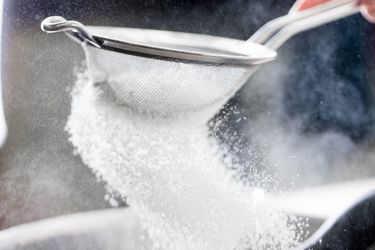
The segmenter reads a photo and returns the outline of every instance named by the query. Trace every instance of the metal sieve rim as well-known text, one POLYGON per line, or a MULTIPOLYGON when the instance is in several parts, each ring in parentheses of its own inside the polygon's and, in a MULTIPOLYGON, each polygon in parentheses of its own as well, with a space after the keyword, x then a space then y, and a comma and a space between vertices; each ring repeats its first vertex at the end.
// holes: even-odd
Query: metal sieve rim
POLYGON ((64 31, 65 33, 79 42, 102 49, 145 57, 151 57, 163 60, 177 60, 207 63, 243 65, 254 65, 272 61, 277 56, 277 52, 262 45, 246 41, 222 37, 180 32, 156 30, 109 27, 102 27, 86 26, 76 21, 68 21, 61 17, 53 16, 44 20, 41 25, 42 29, 48 33, 52 33, 64 31), (108 34, 108 30, 117 30, 121 33, 128 33, 128 37, 120 39, 116 35, 108 34), (134 34, 138 34, 137 39, 134 39, 134 34))

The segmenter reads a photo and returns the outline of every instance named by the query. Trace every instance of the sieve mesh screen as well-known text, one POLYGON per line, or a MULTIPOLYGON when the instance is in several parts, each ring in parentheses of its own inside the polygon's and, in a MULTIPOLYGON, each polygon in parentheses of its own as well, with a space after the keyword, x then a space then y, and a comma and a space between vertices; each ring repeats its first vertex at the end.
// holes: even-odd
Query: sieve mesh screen
POLYGON ((242 85, 254 68, 250 66, 186 62, 165 60, 138 56, 114 52, 95 48, 87 45, 85 48, 89 68, 94 82, 104 82, 118 100, 120 104, 127 106, 138 112, 156 113, 167 115, 184 112, 193 112, 202 109, 216 107, 217 109, 227 101, 242 85))

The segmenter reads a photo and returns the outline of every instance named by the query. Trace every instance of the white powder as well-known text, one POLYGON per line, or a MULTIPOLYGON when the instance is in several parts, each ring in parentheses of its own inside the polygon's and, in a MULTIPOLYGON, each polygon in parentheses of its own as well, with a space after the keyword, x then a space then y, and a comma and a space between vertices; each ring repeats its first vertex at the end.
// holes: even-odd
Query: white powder
POLYGON ((171 250, 185 250, 276 249, 289 249, 296 244, 298 235, 295 228, 288 226, 289 216, 276 210, 264 202, 259 194, 234 182, 223 163, 214 142, 210 141, 207 127, 203 121, 199 123, 191 117, 181 115, 179 119, 168 120, 137 114, 125 107, 119 105, 88 80, 87 72, 79 75, 72 93, 72 108, 66 130, 71 134, 70 140, 83 160, 99 178, 107 183, 110 189, 115 191, 126 197, 129 205, 138 210, 148 228, 156 249, 171 250))

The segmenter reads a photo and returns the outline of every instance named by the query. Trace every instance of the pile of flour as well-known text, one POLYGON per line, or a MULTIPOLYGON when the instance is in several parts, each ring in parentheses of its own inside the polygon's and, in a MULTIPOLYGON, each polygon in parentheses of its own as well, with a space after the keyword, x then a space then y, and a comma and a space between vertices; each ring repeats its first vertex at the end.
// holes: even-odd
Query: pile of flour
POLYGON ((243 187, 228 173, 213 139, 208 136, 209 132, 205 122, 198 122, 181 113, 173 119, 154 117, 132 112, 129 108, 119 105, 108 95, 90 81, 87 72, 78 74, 78 79, 72 91, 72 103, 71 112, 66 128, 70 135, 70 140, 86 165, 103 181, 107 184, 109 189, 122 195, 130 206, 138 211, 154 242, 154 249, 173 250, 192 250, 269 249, 289 249, 296 244, 299 236, 296 228, 289 226, 291 217, 268 205, 259 195, 255 195, 252 189, 243 187))

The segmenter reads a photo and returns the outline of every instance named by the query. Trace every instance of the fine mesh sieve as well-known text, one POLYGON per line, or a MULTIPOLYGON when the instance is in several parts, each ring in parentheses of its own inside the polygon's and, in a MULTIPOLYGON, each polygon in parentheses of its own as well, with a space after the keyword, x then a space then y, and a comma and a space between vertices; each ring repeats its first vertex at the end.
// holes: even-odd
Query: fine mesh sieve
POLYGON ((139 112, 161 113, 167 115, 180 112, 187 112, 207 108, 211 106, 221 106, 241 87, 248 77, 251 70, 248 66, 238 65, 191 63, 179 61, 172 61, 137 56, 107 51, 89 46, 85 46, 87 61, 93 82, 103 82, 115 96, 119 103, 132 108, 139 112))
POLYGON ((371 19, 371 9, 374 4, 371 0, 298 0, 289 14, 274 20, 266 24, 247 41, 218 37, 186 33, 141 29, 85 26, 75 21, 68 21, 61 17, 50 17, 44 20, 41 25, 43 30, 50 33, 63 31, 83 45, 93 82, 100 85, 114 95, 119 103, 141 113, 153 113, 165 116, 183 112, 193 112, 210 108, 217 111, 231 97, 237 92, 256 69, 258 65, 273 60, 276 56, 275 49, 281 46, 288 38, 297 33, 362 11, 367 19, 371 19))

